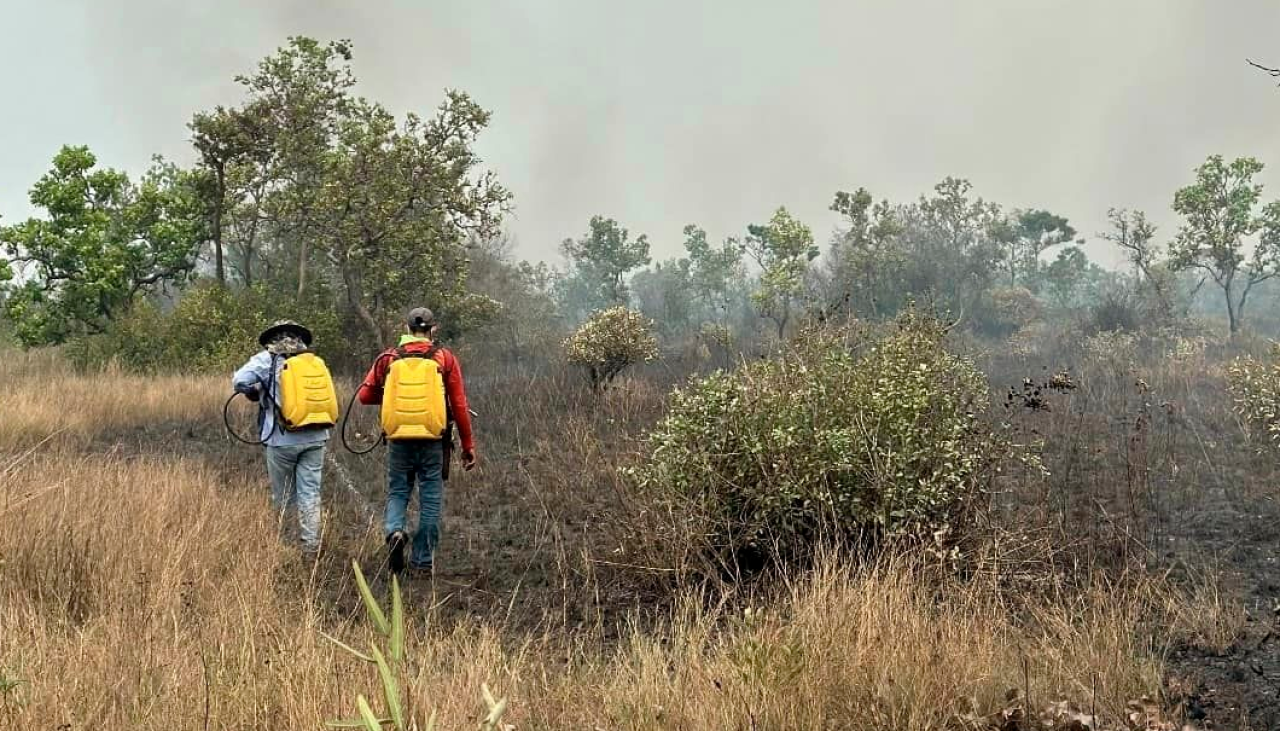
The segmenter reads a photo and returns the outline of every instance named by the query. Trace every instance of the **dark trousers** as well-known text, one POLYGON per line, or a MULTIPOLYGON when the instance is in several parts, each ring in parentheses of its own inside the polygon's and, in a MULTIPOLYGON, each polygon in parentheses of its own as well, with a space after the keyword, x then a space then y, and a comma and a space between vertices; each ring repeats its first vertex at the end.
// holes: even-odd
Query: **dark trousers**
POLYGON ((431 565, 439 538, 439 529, 443 500, 443 442, 426 440, 389 441, 387 462, 388 494, 385 516, 385 534, 405 530, 408 506, 415 484, 419 490, 419 513, 417 529, 413 536, 410 566, 418 569, 431 565))

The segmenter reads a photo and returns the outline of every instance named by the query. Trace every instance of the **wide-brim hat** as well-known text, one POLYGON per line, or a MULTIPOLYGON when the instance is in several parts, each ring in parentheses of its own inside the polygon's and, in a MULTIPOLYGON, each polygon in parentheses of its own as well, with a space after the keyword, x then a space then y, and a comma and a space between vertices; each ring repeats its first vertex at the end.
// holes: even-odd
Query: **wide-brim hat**
POLYGON ((274 323, 260 334, 258 340, 260 345, 266 346, 279 335, 283 333, 295 334, 305 345, 310 346, 313 339, 312 333, 305 327, 291 320, 281 320, 274 323))

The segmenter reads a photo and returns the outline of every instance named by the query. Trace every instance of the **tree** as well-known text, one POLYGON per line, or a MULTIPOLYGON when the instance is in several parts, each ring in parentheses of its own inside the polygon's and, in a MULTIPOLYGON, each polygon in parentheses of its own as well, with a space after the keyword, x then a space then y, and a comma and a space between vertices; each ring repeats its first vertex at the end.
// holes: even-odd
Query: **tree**
POLYGON ((1047 250, 1071 241, 1077 234, 1065 218, 1044 210, 1025 210, 1015 212, 1012 220, 997 224, 998 237, 1006 248, 1003 264, 1009 276, 1010 287, 1019 284, 1026 285, 1033 281, 1041 266, 1040 257, 1047 250))
POLYGON ((809 262, 818 256, 819 252, 810 229, 791 215, 785 207, 779 207, 768 224, 749 226, 745 247, 762 270, 756 291, 752 295, 752 300, 761 315, 772 320, 776 326, 779 339, 783 338, 792 317, 794 307, 803 291, 804 278, 809 262))
POLYGON ((259 192, 261 208, 251 213, 262 216, 274 226, 277 246, 288 245, 296 261, 296 288, 299 298, 308 292, 313 254, 311 246, 325 215, 317 209, 325 192, 326 159, 353 101, 350 93, 356 81, 349 62, 353 59, 351 42, 344 40, 323 43, 307 37, 290 37, 286 45, 261 61, 254 74, 235 77, 250 95, 246 107, 263 123, 256 129, 259 142, 269 145, 268 152, 249 173, 247 185, 259 192))
POLYGON ((920 198, 916 204, 899 210, 898 217, 903 226, 902 241, 909 258, 909 265, 904 275, 906 290, 915 293, 933 293, 941 300, 938 304, 973 311, 981 297, 989 290, 1003 254, 1003 244, 996 238, 1003 220, 998 205, 970 197, 972 186, 968 180, 948 177, 934 187, 935 196, 920 198))
POLYGON ((743 243, 734 238, 728 238, 718 248, 708 242, 706 231, 691 223, 683 228, 688 265, 688 278, 692 296, 708 310, 713 319, 723 320, 744 286, 745 274, 742 258, 744 251, 743 243))
POLYGON ((1280 273, 1280 200, 1257 210, 1263 187, 1252 180, 1265 166, 1254 158, 1239 158, 1227 165, 1221 155, 1214 155, 1198 168, 1196 182, 1175 193, 1173 209, 1185 218, 1175 240, 1173 252, 1175 267, 1182 269, 1198 269, 1214 282, 1223 293, 1231 335, 1237 334, 1241 328, 1249 295, 1255 286, 1280 273), (1249 243, 1256 234, 1258 240, 1249 243))
POLYGON ((26 346, 64 342, 72 334, 101 332, 108 322, 127 311, 139 296, 185 280, 194 269, 199 248, 204 238, 204 218, 193 175, 158 159, 138 183, 132 183, 124 172, 97 166, 97 160, 87 147, 66 146, 54 157, 52 167, 30 190, 31 205, 46 211, 43 217, 0 228, 0 241, 11 265, 16 265, 24 276, 21 283, 6 297, 5 310, 26 346))
POLYGON ((556 306, 552 291, 553 279, 552 272, 546 263, 513 262, 511 255, 511 238, 500 235, 473 246, 468 286, 473 293, 493 299, 501 304, 501 309, 483 329, 480 340, 497 346, 502 360, 521 365, 532 355, 534 359, 547 353, 547 344, 561 339, 560 326, 561 315, 556 306))
POLYGON ((1089 276, 1092 265, 1084 251, 1078 246, 1070 246, 1061 250, 1055 260, 1046 267, 1043 278, 1047 291, 1055 306, 1065 309, 1074 305, 1089 276))
POLYGON ((650 263, 649 244, 646 235, 642 234, 633 240, 628 230, 622 227, 613 219, 597 215, 591 219, 587 235, 576 241, 567 238, 562 245, 562 251, 580 275, 590 284, 596 288, 599 299, 604 303, 624 306, 630 300, 625 277, 628 273, 650 263))
MULTIPOLYGON (((1134 277, 1142 293, 1153 301, 1158 319, 1167 322, 1173 320, 1180 311, 1178 274, 1163 247, 1153 241, 1157 228, 1147 220, 1144 212, 1113 208, 1107 211, 1112 230, 1100 234, 1101 238, 1110 241, 1122 250, 1134 269, 1134 277)), ((1192 296, 1200 289, 1198 284, 1192 292, 1192 296)))
POLYGON ((401 310, 430 296, 433 308, 456 324, 460 312, 493 314, 492 302, 482 304, 466 292, 468 238, 484 239, 496 235, 511 197, 491 172, 474 172, 480 161, 474 150, 475 140, 491 116, 462 92, 450 92, 433 118, 425 120, 411 113, 401 125, 382 106, 359 99, 350 104, 321 172, 322 194, 315 198, 317 244, 337 273, 347 304, 374 343, 386 341, 401 310))
MULTIPOLYGON (((273 144, 266 105, 260 101, 231 109, 219 106, 212 111, 197 113, 189 125, 192 135, 192 143, 198 153, 207 188, 201 192, 208 209, 210 240, 214 250, 216 280, 225 287, 228 281, 225 259, 225 221, 254 189, 253 183, 261 179, 259 173, 271 159, 273 144)), ((242 277, 247 285, 252 283, 252 253, 241 261, 242 277)), ((258 213, 255 207, 250 213, 255 219, 258 213)), ((251 240, 246 250, 252 252, 251 240)), ((252 230, 256 234, 256 224, 252 230)))
POLYGON ((828 272, 833 288, 832 299, 848 305, 853 312, 878 317, 887 310, 896 310, 903 293, 901 278, 905 262, 905 254, 900 245, 901 223, 887 200, 875 203, 870 193, 862 188, 852 193, 841 191, 836 193, 830 209, 844 217, 844 224, 836 233, 831 243, 828 272))
POLYGON ((657 340, 652 333, 653 324, 640 314, 623 306, 615 306, 596 313, 576 330, 564 343, 569 362, 584 368, 594 391, 605 388, 625 369, 639 363, 651 361, 658 356, 657 340))
POLYGON ((694 320, 696 303, 694 299, 690 262, 686 257, 657 263, 636 273, 631 282, 631 288, 639 305, 638 309, 656 322, 659 330, 667 336, 689 331, 694 320))
POLYGON ((291 289, 310 302, 336 305, 369 344, 385 342, 405 306, 428 301, 450 330, 462 330, 497 314, 496 301, 466 291, 469 240, 493 238, 510 204, 510 195, 490 171, 481 170, 474 143, 491 116, 463 92, 449 91, 433 115, 398 117, 380 105, 353 94, 352 47, 348 41, 322 42, 298 36, 260 62, 252 75, 237 77, 249 97, 241 107, 197 114, 190 127, 208 182, 206 193, 216 270, 223 282, 222 249, 237 249, 241 278, 248 284, 258 267, 275 290, 291 289))

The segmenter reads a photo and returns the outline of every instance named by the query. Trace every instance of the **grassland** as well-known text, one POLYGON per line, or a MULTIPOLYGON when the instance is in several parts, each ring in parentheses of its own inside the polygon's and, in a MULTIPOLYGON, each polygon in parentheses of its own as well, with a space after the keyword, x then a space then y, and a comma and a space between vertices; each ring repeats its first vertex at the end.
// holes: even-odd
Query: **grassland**
MULTIPOLYGON (((836 554, 765 589, 662 593, 637 577, 616 524, 633 510, 615 466, 635 457, 636 438, 662 407, 664 387, 638 380, 597 401, 579 385, 555 375, 524 382, 475 382, 484 466, 449 483, 443 569, 437 579, 409 584, 408 703, 422 715, 435 708, 441 729, 475 728, 483 714, 481 682, 510 699, 504 722, 518 729, 894 729, 993 728, 1062 700, 1116 728, 1128 728, 1130 702, 1145 696, 1177 716, 1168 660, 1175 647, 1225 650, 1241 631, 1241 608, 1212 581, 1176 582, 1167 573, 1079 564, 1064 582, 1061 571, 1030 572, 1017 592, 999 570, 958 579, 921 555, 899 555, 861 565, 836 554)), ((52 354, 4 354, 0 382, 0 727, 78 729, 316 729, 327 719, 352 716, 356 692, 374 693, 377 674, 320 637, 322 630, 354 645, 367 637, 348 566, 354 558, 385 593, 378 514, 381 452, 362 459, 339 453, 335 442, 326 477, 325 552, 311 564, 278 539, 258 453, 221 434, 224 378, 139 377, 118 372, 72 373, 52 354)), ((1030 487, 1017 504, 1036 505, 1030 487)), ((1019 572, 1033 564, 1008 559, 1019 572)))

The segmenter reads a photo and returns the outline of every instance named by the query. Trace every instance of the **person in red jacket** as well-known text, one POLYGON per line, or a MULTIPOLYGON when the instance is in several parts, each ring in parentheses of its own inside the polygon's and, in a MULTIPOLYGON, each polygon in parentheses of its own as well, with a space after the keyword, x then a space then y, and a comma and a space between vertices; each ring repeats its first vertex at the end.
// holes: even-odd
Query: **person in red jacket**
MULTIPOLYGON (((407 506, 416 481, 419 489, 420 512, 417 530, 413 536, 409 564, 410 569, 430 574, 438 541, 443 493, 443 469, 447 453, 444 440, 388 441, 388 494, 384 525, 391 569, 398 574, 404 569, 404 549, 409 540, 405 530, 407 506)), ((409 312, 406 333, 401 336, 398 346, 385 351, 378 356, 359 388, 358 399, 364 405, 381 405, 388 370, 398 351, 425 353, 432 350, 438 324, 428 308, 415 308, 409 312)), ((448 412, 460 435, 463 467, 469 471, 477 464, 477 457, 461 368, 457 358, 448 349, 436 348, 431 356, 437 363, 445 385, 448 412)))

